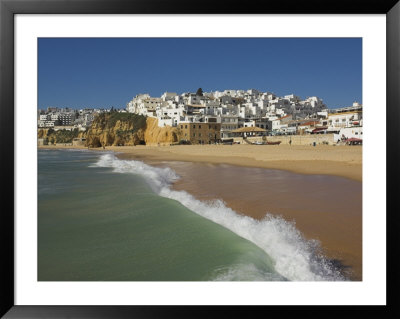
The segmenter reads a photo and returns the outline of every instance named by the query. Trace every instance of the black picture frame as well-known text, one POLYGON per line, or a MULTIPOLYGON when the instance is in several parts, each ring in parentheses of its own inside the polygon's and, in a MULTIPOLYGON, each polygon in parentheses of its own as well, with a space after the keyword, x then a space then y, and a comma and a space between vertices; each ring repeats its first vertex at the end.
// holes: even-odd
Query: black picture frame
POLYGON ((304 317, 320 315, 351 317, 368 314, 378 318, 399 316, 396 289, 399 283, 399 276, 395 275, 396 257, 396 245, 399 241, 397 228, 398 224, 398 204, 396 200, 397 190, 394 183, 398 181, 399 144, 398 139, 399 133, 400 83, 399 78, 400 18, 400 3, 396 0, 332 0, 318 1, 306 0, 256 1, 250 0, 240 3, 206 0, 199 2, 192 2, 181 0, 68 0, 0 0, 0 40, 1 46, 0 57, 1 61, 0 82, 0 120, 1 180, 3 187, 1 194, 2 203, 0 236, 2 245, 1 261, 0 298, 0 314, 6 318, 150 318, 178 317, 191 318, 214 316, 224 317, 237 315, 243 317, 255 312, 270 316, 285 316, 289 314, 304 317), (14 186, 15 161, 14 150, 14 62, 14 14, 52 14, 149 14, 306 14, 385 14, 387 23, 387 115, 386 119, 387 197, 386 207, 387 231, 387 306, 381 306, 305 306, 238 306, 234 307, 218 306, 31 306, 14 305, 14 186))

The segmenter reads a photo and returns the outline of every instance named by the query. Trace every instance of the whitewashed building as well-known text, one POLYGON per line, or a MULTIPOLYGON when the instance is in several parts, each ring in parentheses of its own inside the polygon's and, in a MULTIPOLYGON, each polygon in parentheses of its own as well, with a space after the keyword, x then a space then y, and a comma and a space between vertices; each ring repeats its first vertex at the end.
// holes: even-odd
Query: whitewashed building
POLYGON ((287 95, 280 97, 273 93, 267 91, 263 92, 254 89, 244 90, 229 89, 224 91, 204 92, 201 97, 194 93, 187 92, 179 95, 174 92, 165 92, 159 97, 152 97, 147 94, 139 94, 127 103, 126 111, 157 118, 159 126, 176 126, 184 122, 201 122, 206 123, 209 119, 214 119, 221 124, 221 138, 228 138, 231 131, 244 126, 251 126, 291 135, 297 128, 297 124, 293 126, 290 122, 299 119, 309 119, 324 120, 326 125, 337 126, 336 130, 343 126, 356 125, 362 125, 362 115, 359 111, 360 105, 355 104, 349 109, 343 108, 329 113, 322 99, 315 96, 309 97, 304 100, 294 94, 287 95), (290 121, 286 120, 285 116, 290 116, 290 121), (348 115, 349 111, 353 113, 348 115))
POLYGON ((361 127, 347 127, 345 128, 341 128, 338 134, 334 134, 334 142, 339 142, 348 139, 352 138, 363 139, 363 128, 361 127))

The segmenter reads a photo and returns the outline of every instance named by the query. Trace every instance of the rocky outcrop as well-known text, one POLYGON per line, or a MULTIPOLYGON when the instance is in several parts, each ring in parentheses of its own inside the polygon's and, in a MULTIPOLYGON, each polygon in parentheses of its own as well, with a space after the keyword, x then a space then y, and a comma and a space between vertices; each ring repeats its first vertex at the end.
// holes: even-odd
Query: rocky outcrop
MULTIPOLYGON (((162 127, 158 127, 158 120, 155 118, 147 118, 140 115, 129 113, 121 113, 116 112, 112 113, 103 113, 96 116, 91 126, 88 130, 74 134, 74 137, 82 138, 86 138, 85 146, 93 147, 112 146, 157 145, 168 145, 176 143, 180 140, 180 129, 168 126, 162 127)), ((52 142, 57 143, 57 137, 53 129, 38 129, 38 138, 48 138, 52 142)))
POLYGON ((53 128, 39 128, 38 131, 37 135, 38 139, 47 139, 47 140, 50 144, 65 143, 71 143, 74 138, 80 137, 84 137, 85 132, 81 132, 80 133, 78 129, 69 130, 63 129, 55 131, 53 128))
POLYGON ((40 128, 39 130, 38 128, 38 133, 37 138, 47 138, 48 129, 46 129, 40 128))
POLYGON ((144 133, 144 137, 146 145, 168 145, 179 142, 181 135, 180 130, 177 128, 169 126, 162 127, 158 127, 158 120, 154 118, 147 118, 146 122, 147 126, 144 133))
POLYGON ((90 128, 86 133, 86 146, 94 147, 109 146, 132 146, 140 144, 145 144, 144 137, 144 132, 146 128, 146 118, 143 116, 127 113, 123 113, 113 112, 115 113, 99 114, 94 120, 90 128))

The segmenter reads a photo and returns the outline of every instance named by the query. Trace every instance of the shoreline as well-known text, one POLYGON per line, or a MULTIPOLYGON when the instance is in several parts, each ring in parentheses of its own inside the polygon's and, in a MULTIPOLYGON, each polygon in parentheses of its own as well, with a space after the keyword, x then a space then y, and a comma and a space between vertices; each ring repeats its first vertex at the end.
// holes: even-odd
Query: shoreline
MULTIPOLYGON (((361 157, 362 149, 349 147, 349 154, 339 148, 321 146, 322 151, 311 147, 286 147, 264 146, 269 153, 244 153, 249 147, 259 151, 261 146, 245 145, 238 147, 213 145, 209 146, 196 146, 194 150, 187 149, 187 145, 179 147, 175 146, 159 147, 138 146, 132 147, 112 147, 89 149, 95 151, 113 151, 119 159, 140 160, 152 166, 172 167, 182 178, 171 186, 175 189, 186 191, 201 200, 222 199, 238 213, 260 220, 265 216, 265 207, 271 210, 268 212, 275 216, 281 216, 288 221, 294 221, 298 229, 308 240, 317 239, 320 243, 325 255, 346 268, 350 267, 354 273, 350 280, 362 281, 362 220, 361 197, 356 200, 356 207, 349 208, 340 205, 348 200, 342 198, 355 190, 361 195, 361 178, 362 172, 361 157), (273 187, 268 188, 268 184, 277 185, 267 176, 260 180, 259 176, 263 174, 263 169, 276 170, 275 174, 284 175, 283 189, 287 192, 282 196, 273 187), (316 179, 326 180, 326 184, 318 184, 325 190, 314 198, 310 198, 306 193, 297 191, 308 187, 316 179), (233 186, 237 182, 242 183, 250 191, 243 196, 233 186), (293 172, 302 180, 295 188, 291 187, 292 181, 288 181, 293 172), (336 183, 342 177, 346 178, 341 182, 356 185, 346 191, 342 191, 343 185, 336 183), (326 161, 327 154, 337 152, 335 161, 326 161), (349 174, 349 168, 358 167, 358 174, 349 174), (222 150, 221 154, 211 157, 209 153, 222 150), (300 159, 296 160, 288 152, 298 155, 300 159), (265 155, 265 161, 255 159, 265 155), (323 194, 334 192, 338 193, 327 196, 323 194), (230 158, 226 156, 229 152, 234 153, 230 158), (337 201, 337 194, 343 200, 337 201), (226 174, 218 175, 221 170, 226 174), (186 154, 192 150, 194 154, 186 154)), ((39 149, 88 149, 84 147, 59 146, 47 146, 39 149)))
MULTIPOLYGON (((114 151, 119 158, 124 159, 138 159, 160 161, 174 161, 224 164, 247 167, 254 167, 283 170, 303 174, 327 175, 344 177, 356 181, 362 182, 362 147, 358 146, 337 146, 319 145, 315 147, 311 146, 296 145, 292 146, 282 145, 190 145, 164 146, 141 146, 108 146, 104 149, 100 148, 92 148, 89 150, 100 151, 114 151)), ((87 149, 86 147, 80 146, 59 146, 40 146, 39 149, 87 149)))
POLYGON ((150 161, 146 163, 153 166, 172 168, 181 178, 172 185, 173 190, 186 191, 200 201, 208 201, 221 200, 238 214, 250 217, 261 222, 267 214, 277 217, 281 217, 288 222, 292 222, 306 240, 312 241, 316 240, 320 242, 323 254, 352 279, 356 281, 362 280, 362 192, 361 183, 348 179, 331 176, 299 174, 281 170, 276 170, 220 164, 169 162, 154 162, 150 161))

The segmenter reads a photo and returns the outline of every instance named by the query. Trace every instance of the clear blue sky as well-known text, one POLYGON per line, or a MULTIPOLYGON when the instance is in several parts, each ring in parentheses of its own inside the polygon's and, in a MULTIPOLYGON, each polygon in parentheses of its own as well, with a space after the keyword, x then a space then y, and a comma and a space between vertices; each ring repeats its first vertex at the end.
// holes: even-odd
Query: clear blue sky
POLYGON ((159 96, 166 91, 179 93, 194 92, 200 87, 205 91, 212 91, 230 89, 255 89, 272 92, 280 96, 291 94, 295 94, 301 97, 316 96, 322 98, 329 108, 348 106, 355 101, 362 103, 362 38, 356 38, 39 38, 38 43, 38 79, 39 89, 38 108, 45 108, 51 106, 80 108, 84 107, 125 108, 127 102, 140 93, 148 93, 152 96, 159 96))

